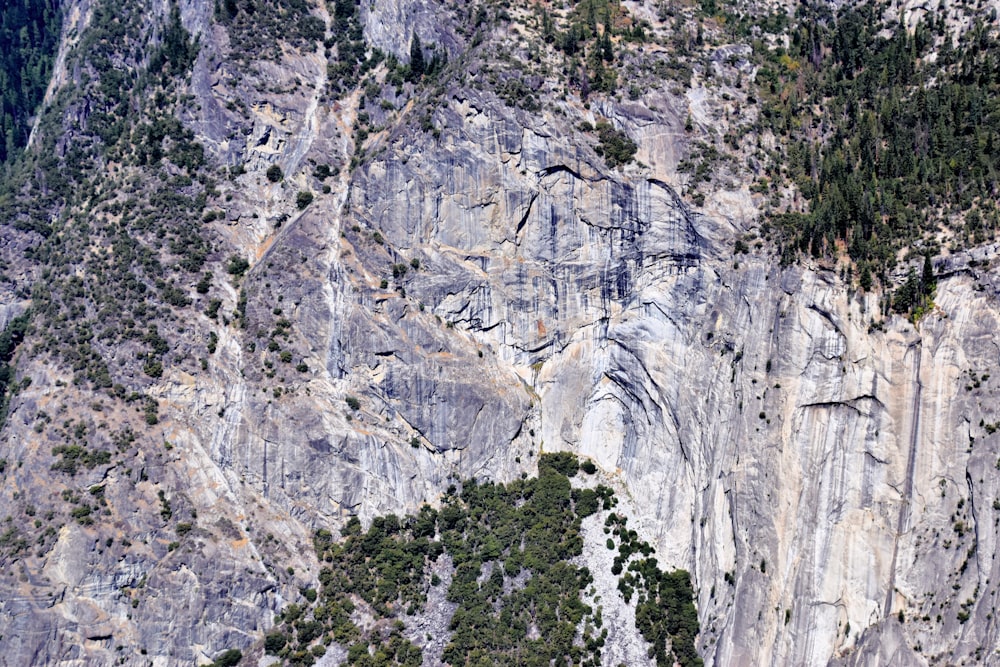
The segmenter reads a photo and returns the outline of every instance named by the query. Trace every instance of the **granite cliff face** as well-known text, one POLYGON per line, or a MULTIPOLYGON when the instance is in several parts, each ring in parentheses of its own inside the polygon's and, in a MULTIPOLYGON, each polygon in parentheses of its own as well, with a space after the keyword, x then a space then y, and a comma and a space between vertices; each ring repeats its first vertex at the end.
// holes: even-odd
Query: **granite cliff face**
MULTIPOLYGON (((704 85, 652 87, 631 99, 596 94, 587 105, 546 79, 529 86, 543 104, 524 109, 468 78, 521 32, 508 26, 483 29, 475 40, 461 29, 463 13, 447 2, 362 2, 360 19, 367 42, 406 61, 413 33, 449 52, 449 66, 433 88, 408 88, 398 110, 363 111, 364 90, 332 99, 327 82, 328 50, 284 47, 278 58, 245 67, 231 60, 230 37, 207 3, 180 3, 183 26, 199 39, 199 54, 181 91, 194 97, 180 119, 203 146, 211 166, 243 168, 219 182, 212 205, 224 214, 206 223, 216 239, 215 279, 224 313, 244 308, 243 328, 194 313, 178 324, 200 340, 214 331, 217 349, 200 370, 168 366, 149 388, 160 418, 123 449, 133 459, 80 471, 69 492, 99 488, 105 511, 95 524, 67 521, 33 552, 9 558, 0 611, 0 664, 191 664, 234 646, 256 656, 275 612, 317 575, 309 541, 313 528, 432 503, 454 479, 471 476, 507 481, 533 469, 538 451, 573 451, 595 462, 665 566, 688 568, 698 591, 701 652, 707 664, 970 664, 996 661, 997 530, 1000 493, 997 454, 998 285, 994 245, 938 259, 937 307, 915 326, 897 315, 883 318, 879 294, 858 292, 835 266, 806 261, 783 268, 764 242, 734 257, 736 239, 755 240, 756 204, 738 170, 696 206, 679 163, 717 123, 731 123, 727 88, 704 85), (637 142, 639 163, 610 169, 582 124, 605 119, 637 142), (223 260, 231 251, 250 259, 242 282, 227 276, 223 260), (164 524, 174 515, 192 518, 181 542, 164 524), (299 364, 271 363, 269 337, 299 364), (318 181, 315 166, 330 164, 334 176, 318 181), (277 163, 285 179, 274 183, 264 173, 277 163), (316 192, 313 201, 296 206, 297 191, 316 192), (362 112, 372 132, 356 132, 362 112)), ((58 505, 64 479, 51 469, 53 440, 41 435, 39 411, 92 424, 95 442, 135 415, 117 403, 92 413, 103 392, 72 385, 64 367, 22 351, 19 375, 33 379, 13 400, 0 447, 6 463, 3 497, 10 507, 58 505)), ((622 628, 611 636, 606 664, 644 661, 641 639, 622 628)), ((91 3, 70 3, 65 50, 88 29, 91 3)), ((606 597, 615 592, 603 553, 586 555, 606 597)), ((708 63, 718 71, 742 68, 736 46, 708 63)), ((655 8, 626 1, 627 12, 656 22, 655 8)), ((319 4, 310 12, 333 32, 335 18, 319 4)), ((28 306, 11 294, 0 321, 28 306)), ((51 95, 77 76, 60 68, 51 95)), ((642 57, 670 57, 652 46, 642 57)))

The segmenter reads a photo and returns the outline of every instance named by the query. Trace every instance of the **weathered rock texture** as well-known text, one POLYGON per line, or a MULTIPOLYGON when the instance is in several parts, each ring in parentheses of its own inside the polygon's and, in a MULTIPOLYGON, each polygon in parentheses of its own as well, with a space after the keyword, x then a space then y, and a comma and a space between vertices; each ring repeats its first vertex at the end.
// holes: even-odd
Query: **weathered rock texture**
MULTIPOLYGON (((997 461, 998 303, 994 248, 942 261, 936 309, 915 326, 897 316, 882 320, 878 296, 855 293, 833 267, 805 264, 782 269, 766 247, 733 258, 734 239, 751 229, 755 205, 743 187, 714 193, 701 211, 684 200, 676 163, 688 148, 683 126, 689 103, 707 124, 703 98, 652 90, 637 102, 547 100, 542 112, 519 111, 452 75, 427 111, 436 132, 420 130, 421 95, 367 144, 367 158, 301 212, 293 205, 297 189, 316 188, 311 165, 348 162, 358 95, 333 103, 324 95, 326 56, 292 52, 253 75, 279 89, 294 78, 309 84, 274 96, 227 84, 226 37, 205 3, 182 3, 185 24, 202 42, 189 87, 199 106, 186 121, 219 165, 244 164, 247 173, 221 184, 227 216, 214 224, 221 237, 250 257, 246 330, 219 326, 218 350, 198 377, 169 369, 155 388, 162 420, 154 435, 173 447, 87 479, 80 488, 106 482, 118 541, 106 547, 93 528, 67 523, 41 558, 11 563, 21 583, 0 595, 0 664, 191 664, 234 645, 249 650, 281 606, 315 575, 308 533, 350 515, 407 511, 435 498, 455 477, 511 478, 531 469, 536 451, 570 450, 591 458, 627 493, 632 520, 666 565, 690 569, 697 589, 702 651, 708 664, 966 664, 996 661, 997 531, 1000 484, 997 461), (159 521, 156 491, 138 472, 148 472, 213 530, 189 548, 169 551, 163 536, 143 542, 159 521), (602 116, 637 139, 644 164, 609 170, 577 123, 602 116), (309 370, 268 379, 261 361, 277 307, 290 322, 288 346, 309 370), (275 162, 285 170, 285 183, 269 183, 263 172, 275 162), (231 99, 246 104, 245 117, 225 109, 231 99)), ((50 446, 32 431, 36 410, 61 401, 60 372, 22 360, 22 372, 35 381, 17 397, 3 435, 3 458, 27 462, 6 475, 4 493, 46 494, 50 446)), ((362 6, 367 39, 404 59, 414 29, 449 48, 453 64, 468 47, 438 3, 403 0, 362 6)), ((611 634, 607 664, 641 659, 635 634, 625 625, 611 634)), ((602 596, 613 594, 614 580, 591 550, 602 596)), ((221 279, 231 311, 239 289, 221 279)))

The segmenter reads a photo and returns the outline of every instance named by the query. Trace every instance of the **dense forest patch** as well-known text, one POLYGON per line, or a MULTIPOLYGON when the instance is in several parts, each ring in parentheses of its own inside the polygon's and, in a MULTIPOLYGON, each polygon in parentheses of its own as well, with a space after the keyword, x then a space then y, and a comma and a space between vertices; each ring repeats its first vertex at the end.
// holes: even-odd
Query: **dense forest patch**
POLYGON ((323 564, 317 589, 304 589, 300 600, 285 607, 265 641, 265 651, 291 664, 310 664, 335 643, 347 651, 346 665, 421 665, 423 639, 408 632, 408 622, 425 611, 432 589, 441 585, 447 606, 430 612, 451 614, 442 659, 449 665, 599 665, 607 635, 601 607, 586 603, 585 594, 595 575, 577 561, 583 552, 582 519, 603 512, 609 544, 619 544, 612 576, 619 576, 619 590, 628 603, 635 597, 638 630, 650 644, 649 655, 659 665, 701 665, 693 644, 699 629, 689 574, 682 570, 665 572, 657 565, 652 548, 627 527, 626 517, 612 511, 618 502, 609 487, 573 488, 569 479, 581 468, 575 456, 564 453, 541 456, 538 476, 503 484, 470 480, 449 488, 438 510, 425 504, 416 515, 376 517, 366 532, 356 518, 347 523, 338 542, 326 528, 317 531, 314 542, 317 555, 323 564))
POLYGON ((0 106, 0 165, 9 161, 26 145, 30 130, 30 119, 42 100, 50 78, 59 42, 62 18, 57 0, 22 0, 5 4, 0 15, 0 106))
MULTIPOLYGON (((802 252, 818 257, 844 250, 856 264, 860 286, 870 289, 873 279, 885 279, 902 248, 913 247, 918 254, 936 254, 942 242, 950 241, 953 249, 983 242, 994 235, 1000 221, 995 204, 1000 166, 1000 63, 995 22, 976 17, 970 29, 955 37, 941 13, 927 12, 911 31, 882 3, 868 3, 835 10, 819 3, 800 6, 791 22, 774 21, 773 29, 790 37, 788 47, 768 48, 759 39, 754 46, 763 59, 757 75, 763 127, 778 137, 780 149, 765 181, 773 192, 791 183, 802 196, 802 206, 774 212, 769 221, 786 263, 802 252)), ((905 298, 907 308, 918 300, 905 298)))

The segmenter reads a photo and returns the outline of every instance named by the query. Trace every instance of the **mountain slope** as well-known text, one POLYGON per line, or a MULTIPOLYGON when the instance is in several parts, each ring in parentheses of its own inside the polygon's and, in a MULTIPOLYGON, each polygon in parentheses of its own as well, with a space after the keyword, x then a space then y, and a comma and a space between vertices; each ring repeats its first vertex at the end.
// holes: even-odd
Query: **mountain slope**
MULTIPOLYGON (((57 66, 30 145, 4 182, 0 322, 27 313, 24 340, 11 349, 10 403, 0 442, 6 527, 0 535, 2 655, 10 664, 207 664, 229 648, 259 658, 276 617, 317 587, 322 566, 314 548, 315 533, 441 503, 450 484, 471 478, 506 483, 535 472, 541 452, 571 451, 595 463, 639 539, 654 547, 660 569, 691 572, 700 627, 697 650, 709 664, 913 664, 993 660, 998 476, 995 457, 996 249, 983 235, 970 249, 937 247, 919 309, 891 312, 892 293, 924 256, 892 258, 868 285, 838 236, 789 254, 763 211, 809 214, 794 178, 761 193, 759 174, 780 164, 794 140, 756 122, 779 103, 756 88, 768 40, 788 27, 765 22, 766 7, 746 9, 767 31, 752 45, 713 7, 594 0, 567 6, 415 1, 314 4, 298 2, 145 3, 133 0, 68 3, 57 66)), ((646 641, 624 622, 609 633, 601 664, 641 661, 646 641)), ((581 555, 604 598, 619 595, 598 534, 589 534, 581 555)), ((422 623, 447 634, 445 622, 415 616, 408 631, 422 623)), ((625 618, 636 608, 615 598, 625 618)))

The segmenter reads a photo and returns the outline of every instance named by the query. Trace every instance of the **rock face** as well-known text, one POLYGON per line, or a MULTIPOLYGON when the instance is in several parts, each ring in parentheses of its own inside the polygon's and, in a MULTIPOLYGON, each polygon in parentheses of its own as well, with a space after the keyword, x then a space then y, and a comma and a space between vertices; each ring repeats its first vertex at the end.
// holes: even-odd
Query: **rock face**
MULTIPOLYGON (((201 50, 187 89, 199 105, 185 121, 218 166, 243 165, 247 172, 219 185, 226 216, 212 225, 221 240, 253 259, 240 286, 224 282, 226 310, 246 294, 246 327, 218 327, 218 350, 199 376, 169 368, 153 388, 162 421, 153 438, 172 447, 90 477, 79 488, 107 484, 115 538, 69 521, 38 558, 8 562, 21 579, 0 597, 0 664, 192 663, 235 645, 250 651, 279 608, 318 571, 308 545, 310 530, 358 513, 363 519, 432 502, 453 479, 470 476, 507 480, 532 469, 537 451, 569 450, 590 458, 628 495, 632 523, 656 548, 663 565, 689 569, 699 592, 700 648, 707 664, 966 664, 996 661, 997 532, 1000 491, 997 457, 998 305, 993 246, 939 260, 938 307, 915 326, 899 317, 882 318, 879 295, 857 293, 832 267, 808 263, 782 268, 766 246, 733 257, 734 240, 752 230, 754 203, 744 185, 715 193, 701 210, 684 197, 677 161, 690 148, 682 127, 690 104, 701 113, 704 101, 654 89, 637 101, 548 99, 540 112, 515 108, 454 74, 481 61, 439 2, 362 3, 363 30, 370 43, 405 60, 414 31, 464 59, 431 101, 421 92, 366 143, 366 158, 327 182, 331 189, 300 210, 293 204, 298 189, 318 189, 312 165, 348 163, 360 95, 331 100, 325 93, 326 54, 291 51, 256 70, 260 81, 309 83, 273 97, 226 84, 227 36, 202 3, 180 3, 186 28, 200 37, 201 50), (578 123, 601 116, 638 140, 643 164, 610 170, 578 123), (177 506, 197 509, 196 548, 173 550, 160 532, 152 469, 177 506), (285 317, 285 346, 302 365, 297 374, 281 366, 282 387, 263 365, 267 334, 285 317), (285 182, 270 183, 263 174, 272 163, 283 167, 285 182)), ((62 401, 60 371, 22 357, 21 370, 35 381, 15 398, 3 434, 3 458, 26 464, 5 476, 5 498, 45 496, 51 445, 33 431, 38 409, 62 401)), ((643 657, 630 626, 611 634, 607 664, 643 657)), ((12 297, 0 307, 0 324, 24 307, 12 297)), ((85 393, 68 407, 70 414, 94 399, 85 393)), ((89 2, 73 8, 77 31, 89 2)), ((188 324, 197 332, 210 325, 204 317, 188 324)))

